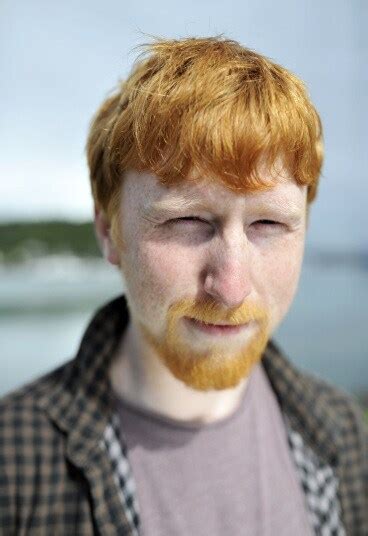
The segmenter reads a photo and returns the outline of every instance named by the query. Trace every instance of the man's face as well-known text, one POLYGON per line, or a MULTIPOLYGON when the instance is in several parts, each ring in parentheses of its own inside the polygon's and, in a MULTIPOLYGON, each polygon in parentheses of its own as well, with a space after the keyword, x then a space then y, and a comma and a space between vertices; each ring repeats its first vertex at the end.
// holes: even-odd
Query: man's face
POLYGON ((199 183, 191 182, 168 188, 163 186, 153 174, 130 172, 124 177, 121 207, 120 228, 126 247, 123 251, 116 251, 125 280, 126 292, 131 318, 146 345, 154 351, 174 375, 192 388, 200 390, 233 388, 249 374, 254 364, 260 359, 270 337, 289 309, 297 287, 302 263, 306 225, 306 186, 300 187, 284 171, 277 185, 270 190, 258 193, 236 194, 221 184, 204 180, 199 183))

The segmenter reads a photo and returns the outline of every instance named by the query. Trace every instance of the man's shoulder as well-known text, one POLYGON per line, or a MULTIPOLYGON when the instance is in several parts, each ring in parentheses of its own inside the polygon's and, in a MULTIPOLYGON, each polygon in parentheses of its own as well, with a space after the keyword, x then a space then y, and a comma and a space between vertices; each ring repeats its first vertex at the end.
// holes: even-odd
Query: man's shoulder
POLYGON ((15 449, 22 441, 26 441, 32 437, 38 436, 42 436, 46 428, 48 429, 52 428, 50 420, 45 410, 43 401, 48 400, 52 403, 52 398, 63 382, 63 380, 71 367, 74 359, 72 359, 49 372, 11 391, 0 398, 0 446, 13 441, 15 449))
POLYGON ((285 354, 275 342, 271 341, 269 345, 263 362, 269 379, 283 411, 290 417, 297 429, 305 435, 309 435, 312 441, 322 440, 322 443, 327 444, 328 439, 335 441, 343 448, 342 442, 351 444, 357 442, 361 444, 366 442, 367 428, 362 410, 357 400, 354 396, 343 389, 309 371, 304 370, 290 361, 285 354))
POLYGON ((343 513, 343 521, 349 534, 366 534, 365 530, 368 526, 367 511, 368 483, 368 428, 361 408, 353 395, 312 373, 299 370, 295 373, 298 378, 298 394, 301 398, 300 403, 295 397, 292 403, 294 407, 288 410, 293 416, 292 427, 299 435, 291 437, 295 460, 301 471, 303 482, 308 490, 308 496, 318 503, 321 492, 324 490, 324 500, 328 505, 332 489, 336 485, 338 501, 343 513), (307 471, 310 465, 314 466, 312 473, 307 471), (326 475, 330 475, 326 481, 326 475), (335 484, 331 484, 335 478, 335 484))
POLYGON ((298 372, 305 386, 306 392, 311 405, 310 409, 326 414, 341 432, 353 426, 358 422, 361 424, 364 423, 364 419, 363 412, 357 399, 351 393, 327 380, 323 379, 315 374, 299 369, 298 372))
POLYGON ((48 389, 52 389, 52 386, 59 382, 67 370, 72 366, 75 361, 75 357, 64 362, 58 366, 36 377, 9 391, 0 397, 0 402, 1 406, 18 402, 31 398, 37 399, 37 397, 41 395, 48 389))
POLYGON ((72 360, 25 385, 12 391, 0 399, 0 526, 6 528, 9 534, 21 533, 31 526, 39 527, 42 533, 46 527, 60 526, 63 533, 74 533, 78 518, 82 526, 85 521, 89 529, 89 508, 84 484, 68 459, 68 437, 65 430, 54 418, 53 407, 58 409, 58 401, 65 404, 61 408, 61 412, 67 412, 71 398, 68 393, 71 383, 69 379, 75 371, 72 360))

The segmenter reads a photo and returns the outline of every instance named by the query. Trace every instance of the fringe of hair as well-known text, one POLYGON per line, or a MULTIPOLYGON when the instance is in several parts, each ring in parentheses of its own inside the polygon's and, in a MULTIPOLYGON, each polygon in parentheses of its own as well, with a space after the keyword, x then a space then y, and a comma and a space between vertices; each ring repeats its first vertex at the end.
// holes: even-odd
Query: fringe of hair
MULTIPOLYGON (((116 213, 122 179, 126 170, 149 171, 157 175, 162 183, 169 186, 188 179, 192 170, 197 170, 197 175, 219 181, 236 192, 263 190, 273 185, 262 177, 261 171, 263 164, 273 171, 279 157, 297 183, 308 186, 308 204, 316 197, 323 156, 322 126, 319 116, 309 98, 303 82, 288 70, 257 53, 232 40, 219 36, 207 38, 189 38, 178 40, 155 39, 152 43, 142 45, 143 51, 137 60, 129 77, 119 84, 115 92, 104 101, 92 122, 87 143, 87 153, 92 193, 96 206, 103 208, 110 218, 116 213)), ((278 181, 276 171, 273 184, 278 181)))

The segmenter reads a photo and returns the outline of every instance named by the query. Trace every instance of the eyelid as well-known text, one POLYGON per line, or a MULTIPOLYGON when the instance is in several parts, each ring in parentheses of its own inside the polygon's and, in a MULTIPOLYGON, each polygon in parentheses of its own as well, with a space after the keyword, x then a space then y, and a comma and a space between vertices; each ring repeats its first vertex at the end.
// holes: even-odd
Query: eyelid
POLYGON ((254 222, 254 223, 275 224, 282 225, 282 223, 278 221, 269 219, 262 219, 254 222))
MULTIPOLYGON (((184 216, 186 217, 181 217, 175 218, 168 220, 168 223, 173 223, 181 221, 196 221, 210 224, 211 222, 197 216, 184 216)), ((252 223, 257 224, 261 224, 273 226, 279 225, 283 225, 282 223, 275 220, 267 219, 260 219, 262 220, 257 220, 252 223)))
POLYGON ((211 223, 206 220, 196 216, 184 216, 186 217, 181 217, 168 220, 168 222, 187 221, 193 220, 205 223, 211 223))

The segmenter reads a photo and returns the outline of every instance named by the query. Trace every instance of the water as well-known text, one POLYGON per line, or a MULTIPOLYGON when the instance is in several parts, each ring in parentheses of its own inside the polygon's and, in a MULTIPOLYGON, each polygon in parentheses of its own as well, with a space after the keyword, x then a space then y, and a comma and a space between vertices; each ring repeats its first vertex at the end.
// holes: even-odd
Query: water
MULTIPOLYGON (((55 257, 37 261, 30 261, 23 265, 10 269, 0 268, 0 339, 1 347, 0 372, 0 395, 52 369, 72 357, 77 350, 82 335, 96 308, 123 291, 122 281, 117 271, 102 261, 84 261, 71 257, 55 257)), ((333 266, 325 267, 308 263, 304 267, 297 295, 288 315, 274 337, 295 364, 353 393, 368 392, 368 272, 361 269, 344 266, 333 266)))

